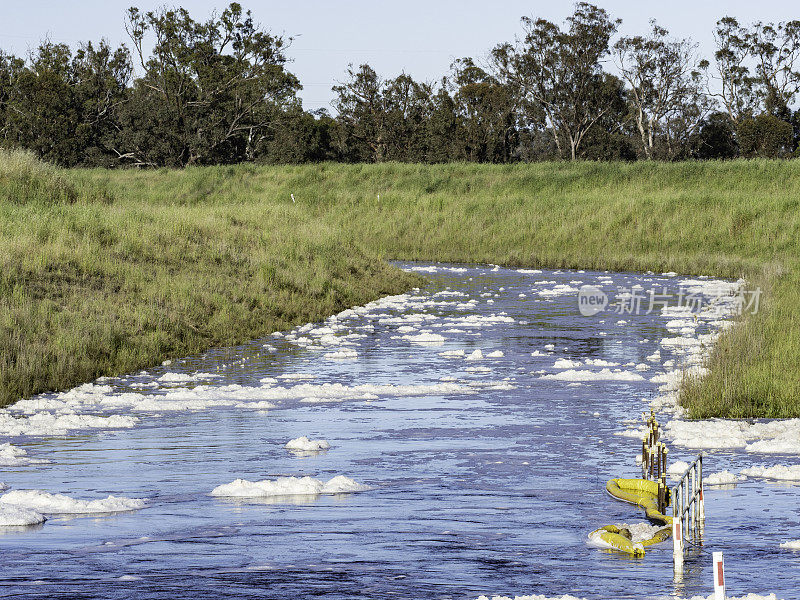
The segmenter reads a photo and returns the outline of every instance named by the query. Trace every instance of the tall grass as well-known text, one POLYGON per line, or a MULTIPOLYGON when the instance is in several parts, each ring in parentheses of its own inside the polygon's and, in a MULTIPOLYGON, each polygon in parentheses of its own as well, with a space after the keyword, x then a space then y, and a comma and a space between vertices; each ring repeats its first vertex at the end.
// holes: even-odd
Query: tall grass
POLYGON ((220 167, 157 172, 87 171, 69 173, 76 182, 89 181, 111 189, 137 206, 181 205, 193 211, 211 207, 277 207, 330 227, 352 243, 362 245, 383 258, 495 263, 513 266, 666 271, 745 279, 767 290, 759 314, 723 335, 710 360, 711 376, 685 386, 681 398, 693 417, 800 416, 800 169, 800 163, 760 160, 693 163, 553 163, 505 166, 458 164, 431 166, 394 164, 349 166, 332 164, 286 167, 220 167))
POLYGON ((122 185, 99 183, 81 175, 53 169, 24 154, 0 151, 0 405, 46 390, 66 388, 102 375, 117 374, 156 364, 163 359, 202 351, 210 347, 237 344, 299 323, 317 320, 344 308, 410 287, 416 279, 367 254, 352 236, 344 236, 333 226, 282 203, 196 203, 191 208, 168 197, 145 203, 127 197, 122 185))

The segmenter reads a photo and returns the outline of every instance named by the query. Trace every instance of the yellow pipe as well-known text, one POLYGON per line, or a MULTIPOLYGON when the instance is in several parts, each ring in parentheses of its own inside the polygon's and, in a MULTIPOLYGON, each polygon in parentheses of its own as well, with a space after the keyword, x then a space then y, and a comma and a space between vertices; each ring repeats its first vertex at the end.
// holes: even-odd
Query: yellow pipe
POLYGON ((635 557, 644 557, 646 546, 664 541, 670 537, 671 531, 672 518, 659 512, 658 507, 658 482, 641 479, 630 479, 617 478, 607 481, 606 488, 609 494, 616 498, 636 505, 644 509, 648 520, 667 526, 657 531, 651 538, 637 543, 631 541, 630 532, 612 525, 605 526, 592 532, 589 537, 599 532, 599 537, 615 549, 630 554, 635 557))

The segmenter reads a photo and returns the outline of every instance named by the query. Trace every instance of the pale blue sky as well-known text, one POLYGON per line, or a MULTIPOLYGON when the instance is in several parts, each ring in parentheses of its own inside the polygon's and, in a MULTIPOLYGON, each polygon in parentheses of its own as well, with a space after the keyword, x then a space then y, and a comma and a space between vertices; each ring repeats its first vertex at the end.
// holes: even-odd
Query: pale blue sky
MULTIPOLYGON (((519 18, 524 15, 540 16, 560 22, 572 11, 572 2, 534 0, 495 2, 468 0, 409 0, 388 3, 375 0, 327 1, 262 1, 240 2, 252 11, 256 20, 273 32, 297 37, 288 54, 294 62, 288 67, 299 77, 305 88, 301 93, 306 108, 330 107, 331 85, 342 80, 348 63, 368 62, 383 76, 392 76, 404 71, 421 80, 438 80, 448 69, 453 59, 464 56, 480 56, 498 42, 511 40, 520 32, 519 18)), ((123 26, 125 9, 133 4, 147 10, 166 4, 184 6, 197 19, 206 18, 214 8, 222 9, 228 3, 208 0, 187 0, 175 2, 156 0, 77 0, 69 2, 38 0, 0 0, 0 49, 23 55, 46 34, 54 41, 75 44, 80 41, 105 37, 115 43, 127 41, 123 26)), ((622 0, 597 0, 597 4, 624 21, 620 34, 645 33, 650 18, 655 18, 674 34, 692 38, 700 44, 700 51, 710 59, 713 52, 712 30, 716 20, 727 14, 746 22, 757 20, 776 21, 800 18, 800 9, 795 1, 781 0, 743 1, 677 0, 654 2, 622 0)))

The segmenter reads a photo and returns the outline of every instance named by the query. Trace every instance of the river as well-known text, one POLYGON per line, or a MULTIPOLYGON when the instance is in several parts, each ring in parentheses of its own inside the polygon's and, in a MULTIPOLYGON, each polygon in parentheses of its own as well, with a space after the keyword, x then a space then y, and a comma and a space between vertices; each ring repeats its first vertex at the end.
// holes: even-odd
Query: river
POLYGON ((722 325, 735 283, 657 274, 522 270, 486 266, 411 263, 400 266, 422 272, 430 281, 424 288, 345 312, 332 319, 236 347, 216 350, 127 376, 100 380, 63 394, 45 394, 0 412, 0 479, 9 490, 35 490, 5 506, 48 518, 42 525, 0 528, 0 595, 6 598, 476 598, 482 595, 567 594, 590 599, 708 596, 713 590, 710 551, 724 550, 729 596, 776 593, 778 598, 800 599, 799 554, 779 544, 800 538, 798 482, 751 474, 734 485, 707 487, 704 548, 687 556, 685 575, 673 578, 671 541, 652 547, 642 559, 632 559, 588 545, 587 533, 603 524, 643 522, 640 511, 605 494, 608 478, 637 475, 642 412, 655 405, 666 428, 671 462, 692 459, 705 445, 707 474, 778 465, 797 470, 800 426, 794 420, 760 430, 750 423, 716 422, 713 437, 680 420, 674 405, 675 373, 701 362, 714 331, 722 325), (586 317, 578 312, 577 291, 585 284, 616 293, 621 302, 640 291, 688 289, 707 304, 699 319, 678 308, 626 311, 622 305, 586 317), (238 483, 308 476, 318 481, 279 480, 288 493, 303 485, 314 491, 361 490, 348 493, 277 495, 272 487, 238 483), (329 450, 300 452, 285 449, 287 441, 303 436, 329 442, 329 450), (324 489, 323 484, 339 474, 349 478, 324 489), (85 504, 115 495, 108 504, 85 504))

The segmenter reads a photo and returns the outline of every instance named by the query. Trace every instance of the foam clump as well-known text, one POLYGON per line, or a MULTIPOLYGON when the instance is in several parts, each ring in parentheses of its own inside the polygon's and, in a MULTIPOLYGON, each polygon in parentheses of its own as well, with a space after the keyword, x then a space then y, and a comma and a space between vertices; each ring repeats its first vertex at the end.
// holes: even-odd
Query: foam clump
POLYGON ((142 509, 145 505, 145 499, 134 499, 109 495, 107 498, 88 501, 75 499, 61 494, 53 494, 37 490, 13 490, 0 496, 0 506, 5 507, 10 506, 15 508, 33 511, 45 514, 103 514, 142 509))
POLYGON ((689 467, 688 463, 684 461, 677 461, 668 467, 667 472, 670 476, 679 477, 683 475, 689 467))
POLYGON ((102 416, 68 413, 58 415, 48 412, 39 412, 26 417, 14 417, 7 413, 0 412, 0 435, 13 436, 27 435, 32 436, 53 436, 64 435, 70 431, 90 429, 107 429, 130 428, 136 425, 138 421, 135 417, 119 415, 102 416))
POLYGON ((422 333, 415 335, 404 335, 403 339, 415 344, 424 345, 440 345, 444 343, 445 339, 443 335, 431 333, 422 333))
POLYGON ((471 361, 480 360, 484 358, 482 351, 479 349, 477 349, 473 351, 473 352, 466 356, 465 360, 471 361))
POLYGON ((582 362, 569 359, 557 359, 554 364, 552 368, 559 369, 570 369, 579 368, 582 366, 582 362))
POLYGON ((301 437, 293 439, 285 444, 286 449, 304 452, 315 452, 329 449, 331 447, 327 440, 320 439, 318 440, 312 440, 305 436, 301 436, 301 437))
POLYGON ((339 475, 326 482, 307 476, 303 477, 282 477, 272 480, 264 480, 254 482, 242 479, 237 479, 230 483, 221 485, 211 491, 211 496, 224 497, 252 498, 276 496, 287 496, 333 494, 365 491, 371 489, 345 476, 339 475))
POLYGON ((552 297, 570 294, 579 292, 579 289, 569 285, 563 284, 559 284, 549 289, 544 289, 537 292, 538 295, 544 297, 552 297))
POLYGON ((794 481, 800 481, 800 465, 784 466, 786 465, 776 465, 771 467, 761 466, 755 466, 743 469, 741 473, 746 476, 751 477, 760 477, 768 479, 794 481))
POLYGON ((792 541, 787 541, 780 544, 780 548, 795 550, 800 550, 800 540, 790 540, 792 541))
MULTIPOLYGON (((18 466, 43 463, 47 461, 28 458, 26 450, 13 446, 9 443, 5 443, 0 445, 0 466, 18 466)), ((3 489, 2 484, 0 484, 0 490, 3 489)))
POLYGON ((566 595, 554 597, 548 597, 544 595, 534 595, 514 596, 514 597, 494 595, 489 597, 482 595, 475 600, 585 600, 570 595, 566 595))
MULTIPOLYGON (((747 594, 746 596, 736 597, 727 596, 725 600, 781 600, 774 593, 766 595, 763 595, 752 593, 747 594)), ((679 598, 675 598, 675 600, 715 600, 716 596, 713 593, 708 596, 694 596, 687 599, 679 598)))
POLYGON ((206 380, 221 377, 217 374, 205 373, 200 372, 192 374, 168 372, 157 379, 157 381, 167 383, 179 383, 206 380))
POLYGON ((713 473, 708 476, 703 478, 703 483, 710 486, 719 485, 730 485, 735 484, 746 479, 744 476, 738 476, 735 474, 726 470, 720 471, 722 472, 713 473))
POLYGON ((504 357, 504 353, 499 350, 497 350, 486 354, 487 359, 488 358, 499 358, 504 357))
POLYGON ((357 359, 358 355, 356 351, 351 349, 342 349, 342 350, 331 352, 324 355, 325 358, 331 360, 350 360, 357 359))
POLYGON ((800 454, 800 419, 765 421, 750 423, 743 421, 719 419, 713 419, 701 421, 688 421, 674 420, 667 423, 664 429, 666 437, 676 445, 698 449, 714 449, 743 448, 750 453, 781 454, 800 454))
POLYGON ((444 351, 439 353, 440 356, 447 357, 461 357, 465 356, 465 354, 464 350, 459 349, 457 350, 450 350, 444 351))
POLYGON ((38 525, 45 522, 46 518, 41 514, 33 510, 7 505, 9 506, 0 505, 0 528, 5 527, 28 527, 38 525))
POLYGON ((644 379, 640 374, 628 371, 612 371, 607 368, 597 371, 593 371, 569 369, 558 373, 543 375, 540 379, 545 379, 565 381, 643 381, 644 379))

